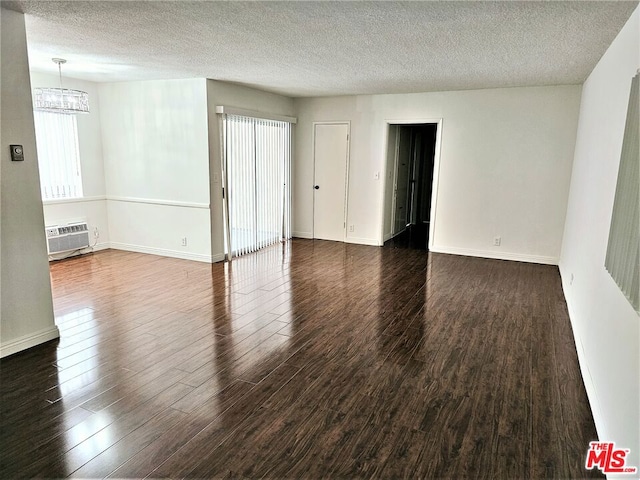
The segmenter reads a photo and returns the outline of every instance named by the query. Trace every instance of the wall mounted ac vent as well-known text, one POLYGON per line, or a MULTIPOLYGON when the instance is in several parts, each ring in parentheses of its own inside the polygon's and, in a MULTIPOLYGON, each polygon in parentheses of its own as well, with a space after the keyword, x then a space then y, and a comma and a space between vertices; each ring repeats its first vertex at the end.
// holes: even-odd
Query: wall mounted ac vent
POLYGON ((89 246, 89 233, 87 223, 75 223, 66 225, 46 227, 45 231, 47 239, 48 253, 53 254, 85 248, 89 246))

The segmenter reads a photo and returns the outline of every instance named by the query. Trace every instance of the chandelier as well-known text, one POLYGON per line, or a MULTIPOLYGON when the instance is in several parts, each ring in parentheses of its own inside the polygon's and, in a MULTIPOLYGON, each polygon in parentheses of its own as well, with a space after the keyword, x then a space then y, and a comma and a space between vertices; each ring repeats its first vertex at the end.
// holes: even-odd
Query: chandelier
POLYGON ((61 68, 62 64, 66 63, 66 59, 53 58, 52 61, 58 65, 60 84, 60 88, 34 88, 34 110, 41 111, 66 114, 89 113, 89 104, 88 93, 82 91, 70 89, 66 89, 62 87, 62 79, 61 68))

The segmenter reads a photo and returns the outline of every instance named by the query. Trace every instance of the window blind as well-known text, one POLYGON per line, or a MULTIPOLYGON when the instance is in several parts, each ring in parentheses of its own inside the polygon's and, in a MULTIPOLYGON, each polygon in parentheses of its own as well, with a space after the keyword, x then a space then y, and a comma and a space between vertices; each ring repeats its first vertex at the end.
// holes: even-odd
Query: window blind
POLYGON ((640 312, 640 147, 639 135, 640 125, 639 119, 640 113, 639 75, 635 75, 632 82, 621 155, 606 256, 605 267, 637 312, 640 312))
POLYGON ((255 118, 238 115, 223 114, 223 136, 224 170, 227 193, 226 197, 228 217, 226 223, 229 254, 234 256, 246 254, 291 237, 291 196, 290 187, 291 165, 291 126, 289 122, 255 118))
POLYGON ((75 115, 70 115, 40 111, 34 111, 34 117, 42 200, 47 200, 83 197, 78 141, 77 124, 75 115))

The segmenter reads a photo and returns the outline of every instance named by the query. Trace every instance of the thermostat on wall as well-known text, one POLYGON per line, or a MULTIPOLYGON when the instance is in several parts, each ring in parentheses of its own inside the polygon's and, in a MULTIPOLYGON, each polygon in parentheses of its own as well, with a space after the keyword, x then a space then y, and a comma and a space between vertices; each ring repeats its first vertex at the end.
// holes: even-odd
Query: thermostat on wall
POLYGON ((14 161, 24 161, 23 145, 10 145, 11 153, 11 160, 14 161))

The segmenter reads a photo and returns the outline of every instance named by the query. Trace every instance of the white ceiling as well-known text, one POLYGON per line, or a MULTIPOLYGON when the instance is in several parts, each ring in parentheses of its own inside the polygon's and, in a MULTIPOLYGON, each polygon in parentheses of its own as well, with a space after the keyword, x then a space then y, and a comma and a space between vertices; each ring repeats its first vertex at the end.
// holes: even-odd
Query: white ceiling
POLYGON ((94 81, 117 81, 201 77, 240 83, 291 96, 312 96, 374 93, 400 93, 535 85, 582 84, 639 2, 570 1, 566 2, 331 2, 92 1, 16 1, 2 4, 26 13, 30 61, 34 70, 56 71, 51 57, 63 57, 69 61, 62 71, 67 76, 94 81))

